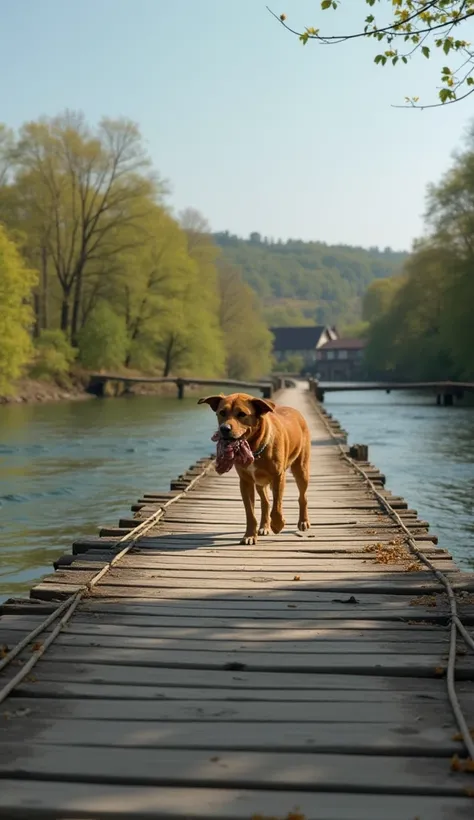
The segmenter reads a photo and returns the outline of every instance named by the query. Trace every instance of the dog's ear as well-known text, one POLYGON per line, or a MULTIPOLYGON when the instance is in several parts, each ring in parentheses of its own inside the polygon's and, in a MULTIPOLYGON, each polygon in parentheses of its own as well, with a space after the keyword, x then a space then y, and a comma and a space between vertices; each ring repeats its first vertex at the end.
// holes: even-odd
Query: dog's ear
POLYGON ((218 395, 214 395, 198 399, 198 404, 207 403, 215 413, 218 407, 224 397, 223 393, 218 395))
POLYGON ((257 417, 259 417, 269 412, 273 412, 276 406, 274 402, 267 399, 253 398, 252 401, 257 417))

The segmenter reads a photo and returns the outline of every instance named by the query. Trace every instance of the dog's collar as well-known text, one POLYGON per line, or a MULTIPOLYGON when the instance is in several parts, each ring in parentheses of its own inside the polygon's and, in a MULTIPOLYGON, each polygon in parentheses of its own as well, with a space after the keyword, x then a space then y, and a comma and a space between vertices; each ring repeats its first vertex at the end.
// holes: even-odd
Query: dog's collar
POLYGON ((269 440, 263 444, 257 451, 253 452, 253 456, 255 460, 256 459, 259 458, 263 453, 267 447, 269 443, 269 440))

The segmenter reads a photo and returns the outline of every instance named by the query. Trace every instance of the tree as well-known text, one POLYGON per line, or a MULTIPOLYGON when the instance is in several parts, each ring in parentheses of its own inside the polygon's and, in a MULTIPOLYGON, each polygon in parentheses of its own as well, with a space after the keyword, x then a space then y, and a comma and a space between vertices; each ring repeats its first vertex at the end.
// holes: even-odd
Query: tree
POLYGON ((5 394, 12 391, 12 381, 20 376, 31 357, 33 351, 29 331, 33 322, 33 315, 30 303, 33 288, 36 283, 37 276, 35 272, 27 268, 16 246, 8 236, 4 228, 0 224, 0 393, 5 394))
POLYGON ((229 377, 237 379, 263 377, 271 371, 271 364, 272 337, 261 316, 257 298, 249 286, 244 283, 239 270, 222 260, 219 264, 220 322, 223 331, 226 354, 226 371, 229 377))
POLYGON ((397 290, 402 285, 404 281, 402 277, 393 277, 374 281, 368 287, 363 299, 362 312, 362 317, 365 322, 373 322, 386 313, 390 306, 397 290))
POLYGON ((0 123, 0 187, 7 183, 13 160, 14 139, 14 135, 11 129, 0 123))
POLYGON ((29 123, 22 127, 14 155, 19 209, 29 232, 31 256, 44 256, 57 278, 61 292, 61 328, 75 342, 79 331, 81 303, 85 274, 90 264, 102 258, 108 259, 126 248, 138 246, 141 236, 141 221, 152 204, 152 200, 161 190, 150 171, 150 162, 144 150, 138 128, 131 121, 103 119, 96 130, 89 129, 82 115, 68 112, 61 116, 29 123))
POLYGON ((472 352, 474 345, 474 327, 472 321, 472 305, 474 301, 474 279, 472 275, 474 263, 474 130, 470 131, 465 150, 456 156, 452 166, 437 185, 430 185, 426 217, 429 235, 415 243, 414 251, 406 263, 403 276, 370 287, 365 301, 366 315, 370 322, 366 355, 372 374, 389 373, 399 378, 436 380, 451 379, 474 379, 472 352))
POLYGON ((119 368, 123 366, 127 352, 129 342, 124 319, 116 314, 108 303, 100 301, 93 309, 79 334, 79 353, 81 362, 87 369, 96 370, 119 368))
MULTIPOLYGON (((375 56, 375 63, 381 66, 402 64, 419 55, 429 59, 435 50, 441 51, 448 57, 454 56, 455 62, 453 66, 445 65, 441 70, 441 86, 438 91, 439 102, 433 105, 442 105, 464 99, 474 92, 474 51, 464 36, 468 34, 470 18, 474 15, 474 0, 359 0, 361 11, 361 24, 358 30, 340 34, 323 32, 319 27, 307 27, 302 31, 297 31, 286 24, 286 14, 277 15, 271 12, 287 30, 298 36, 303 45, 313 40, 321 45, 336 45, 356 39, 372 39, 382 43, 382 51, 375 56), (382 6, 382 12, 388 12, 388 18, 379 25, 374 12, 382 6)), ((321 11, 344 9, 349 3, 354 4, 354 0, 320 0, 321 11)), ((419 104, 418 98, 406 97, 406 103, 415 107, 434 107, 419 104)))

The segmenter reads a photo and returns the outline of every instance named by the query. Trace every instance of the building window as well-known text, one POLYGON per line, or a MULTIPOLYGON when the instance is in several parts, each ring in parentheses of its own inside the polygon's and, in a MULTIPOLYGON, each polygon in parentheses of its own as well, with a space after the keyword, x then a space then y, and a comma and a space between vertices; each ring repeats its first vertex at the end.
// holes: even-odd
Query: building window
POLYGON ((348 358, 348 351, 346 350, 339 350, 338 354, 338 358, 341 360, 344 360, 348 358))
POLYGON ((335 358, 335 351, 331 350, 330 350, 326 352, 327 360, 334 360, 335 358))

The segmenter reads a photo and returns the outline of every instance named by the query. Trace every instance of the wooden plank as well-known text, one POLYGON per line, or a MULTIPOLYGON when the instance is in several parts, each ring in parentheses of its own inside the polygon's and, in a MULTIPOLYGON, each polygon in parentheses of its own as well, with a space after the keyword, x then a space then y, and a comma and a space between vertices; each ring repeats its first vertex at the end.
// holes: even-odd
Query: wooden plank
MULTIPOLYGON (((333 635, 306 640, 281 637, 261 637, 243 636, 215 638, 213 634, 192 637, 156 636, 144 635, 135 630, 132 634, 123 634, 120 628, 111 634, 107 629, 91 629, 81 632, 66 630, 56 638, 55 645, 63 647, 97 647, 127 649, 152 649, 185 652, 230 653, 234 652, 274 654, 322 655, 339 654, 349 655, 360 654, 364 655, 390 653, 398 655, 432 655, 438 657, 448 653, 449 643, 448 637, 439 636, 425 641, 423 635, 419 638, 386 639, 384 633, 364 639, 355 634, 346 639, 333 635)), ((6 641, 12 643, 18 632, 5 633, 6 641)))
MULTIPOLYGON (((151 588, 175 587, 220 590, 251 590, 257 587, 268 589, 295 591, 295 585, 304 590, 321 590, 402 594, 418 593, 425 594, 440 592, 442 588, 438 581, 428 571, 412 572, 393 569, 390 577, 381 577, 368 573, 364 576, 351 577, 342 572, 315 573, 305 572, 304 576, 296 577, 290 573, 282 573, 284 577, 280 580, 268 573, 261 573, 254 576, 250 573, 213 572, 211 577, 206 577, 206 571, 179 571, 169 572, 163 571, 131 570, 125 575, 118 569, 111 568, 99 583, 101 588, 107 586, 151 588)), ((79 588, 94 576, 94 572, 62 570, 45 578, 35 589, 50 585, 56 587, 79 588)), ((474 576, 466 576, 463 572, 449 573, 453 588, 474 591, 474 576)))
MULTIPOLYGON (((184 587, 153 589, 133 585, 120 587, 103 584, 93 588, 88 603, 95 597, 110 597, 126 605, 129 600, 132 604, 136 596, 146 596, 179 601, 182 606, 194 606, 205 607, 209 604, 224 609, 233 610, 252 607, 256 609, 273 609, 275 604, 279 609, 289 609, 304 604, 300 609, 315 610, 327 605, 327 609, 335 608, 348 614, 349 610, 359 613, 361 609, 375 606, 386 609, 403 609, 415 615, 424 605, 427 611, 445 609, 446 595, 439 591, 428 595, 422 590, 411 591, 407 594, 397 592, 384 594, 357 590, 355 595, 341 593, 337 590, 319 588, 308 592, 302 583, 295 582, 290 589, 275 587, 263 589, 253 587, 251 591, 228 590, 224 595, 220 590, 195 587, 184 587), (258 607, 254 606, 255 600, 259 602, 258 607)), ((46 585, 54 591, 54 584, 46 585)))
MULTIPOLYGON (((354 674, 438 677, 443 674, 446 662, 442 652, 433 652, 421 654, 400 654, 384 652, 325 653, 271 652, 242 650, 236 651, 179 650, 174 648, 154 649, 93 646, 91 641, 88 646, 55 644, 48 652, 48 659, 55 660, 63 659, 74 662, 91 662, 115 664, 132 663, 148 666, 190 668, 216 670, 220 669, 281 672, 293 670, 303 673, 309 672, 354 674)), ((461 679, 470 679, 474 673, 473 660, 462 656, 458 661, 456 674, 461 679)))
MULTIPOLYGON (((81 682, 97 685, 114 684, 125 686, 171 687, 175 690, 185 688, 190 695, 199 688, 209 690, 212 696, 216 690, 224 688, 235 692, 236 697, 246 700, 246 692, 253 691, 288 693, 289 699, 297 699, 298 693, 311 699, 314 693, 330 691, 352 693, 371 693, 364 695, 368 700, 377 701, 380 693, 409 693, 422 700, 435 696, 446 698, 445 683, 441 678, 434 679, 413 677, 365 676, 345 674, 308 673, 302 674, 289 671, 281 672, 276 676, 273 672, 231 671, 214 671, 211 676, 207 670, 188 669, 184 677, 180 668, 133 666, 126 664, 102 664, 99 658, 97 663, 87 661, 82 663, 65 661, 60 658, 54 660, 46 653, 33 676, 36 680, 81 682)), ((465 696, 472 692, 472 685, 468 682, 458 681, 457 690, 465 696)))
POLYGON ((389 800, 379 795, 332 793, 312 793, 304 791, 245 790, 227 789, 122 786, 116 783, 106 784, 46 782, 24 782, 19 789, 18 780, 3 779, 2 784, 2 802, 0 808, 0 816, 11 819, 25 817, 25 810, 31 812, 32 805, 38 817, 56 817, 89 820, 138 820, 142 818, 157 820, 173 818, 187 820, 191 817, 213 820, 247 820, 252 817, 262 816, 280 818, 301 816, 313 820, 382 820, 404 820, 423 816, 435 820, 472 820, 472 800, 467 797, 452 797, 417 795, 394 795, 389 800))
MULTIPOLYGON (((319 577, 322 573, 349 572, 362 574, 375 573, 383 574, 406 570, 406 566, 417 560, 408 553, 404 559, 387 564, 377 562, 368 552, 365 557, 351 555, 350 559, 325 557, 321 558, 312 558, 308 557, 301 559, 297 557, 284 559, 248 559, 245 563, 220 555, 204 566, 201 557, 187 554, 180 557, 162 556, 141 557, 137 555, 127 556, 117 565, 116 571, 120 573, 145 570, 165 572, 175 575, 181 573, 208 573, 210 578, 228 577, 230 571, 234 577, 245 577, 250 573, 261 572, 270 573, 277 578, 293 577, 295 573, 303 573, 303 577, 319 577), (215 573, 223 573, 221 577, 215 573)), ((451 559, 441 561, 434 559, 433 563, 444 571, 459 571, 451 559)), ((67 568, 76 571, 89 564, 75 562, 76 566, 71 566, 67 568)), ((100 566, 100 562, 93 561, 93 567, 100 566)))
MULTIPOLYGON (((412 694, 394 687, 394 682, 388 691, 364 689, 321 689, 238 689, 234 687, 220 688, 211 687, 203 688, 176 686, 169 687, 165 686, 121 683, 121 667, 112 669, 114 683, 110 684, 99 681, 92 683, 77 682, 67 670, 69 666, 60 673, 55 670, 55 664, 45 665, 34 679, 17 687, 16 694, 22 698, 35 698, 117 700, 189 701, 191 697, 193 702, 205 701, 215 704, 219 702, 274 702, 285 703, 352 704, 359 703, 384 704, 403 704, 404 710, 418 714, 418 708, 426 702, 432 702, 442 709, 448 708, 447 697, 444 686, 438 686, 429 692, 416 692, 412 694)), ((474 694, 462 692, 463 707, 474 717, 474 694)), ((92 667, 94 680, 97 680, 97 667, 92 667)), ((362 677, 359 683, 370 680, 362 677)))
POLYGON ((278 786, 279 790, 300 788, 305 791, 334 790, 384 794, 415 794, 463 797, 471 784, 470 775, 460 774, 453 777, 442 759, 428 757, 399 759, 395 757, 341 755, 299 754, 294 755, 248 752, 222 752, 215 756, 204 750, 156 750, 152 757, 146 749, 136 749, 132 757, 125 749, 108 748, 106 754, 92 745, 81 749, 53 745, 31 746, 26 750, 21 744, 10 747, 10 759, 0 763, 0 774, 4 778, 15 775, 19 770, 30 779, 40 780, 54 771, 56 780, 87 782, 100 781, 120 785, 166 786, 171 783, 186 788, 206 783, 208 787, 264 789, 278 786))
POLYGON ((122 720, 97 720, 39 719, 29 715, 0 723, 0 741, 8 734, 8 743, 22 742, 26 731, 37 746, 44 744, 67 746, 88 746, 157 749, 161 748, 174 749, 245 750, 301 753, 406 755, 448 757, 462 752, 462 744, 452 739, 457 731, 450 718, 444 721, 443 728, 432 726, 424 727, 420 722, 411 724, 365 723, 338 724, 336 732, 332 723, 315 723, 235 722, 221 722, 197 721, 183 722, 165 721, 161 722, 122 720))
MULTIPOLYGON (((375 630, 347 629, 326 629, 296 628, 292 626, 259 628, 253 624, 248 629, 235 624, 233 628, 206 626, 202 624, 186 627, 172 626, 168 627, 148 621, 135 624, 97 622, 93 617, 87 620, 76 619, 66 627, 62 636, 63 642, 71 643, 75 637, 92 640, 105 637, 125 640, 130 641, 137 646, 155 644, 169 645, 171 640, 181 647, 184 641, 191 646, 196 641, 208 645, 213 642, 225 645, 254 644, 271 648, 284 644, 299 647, 301 651, 323 651, 326 647, 341 644, 343 652, 347 646, 375 644, 379 647, 391 644, 394 650, 400 644, 428 644, 435 648, 442 647, 450 642, 446 628, 408 626, 400 630, 379 629, 375 630)), ((9 645, 35 626, 26 624, 22 629, 20 623, 3 625, 2 618, 2 640, 9 645)))
MULTIPOLYGON (((427 700, 412 706, 405 702, 395 702, 376 703, 371 701, 358 703, 355 709, 353 702, 320 702, 286 703, 284 709, 274 702, 214 702, 211 691, 209 700, 193 700, 191 692, 189 699, 181 701, 156 700, 152 701, 112 699, 64 699, 59 702, 55 698, 15 697, 12 707, 15 713, 25 711, 30 719, 39 720, 49 718, 53 713, 55 720, 81 721, 85 720, 102 722, 123 720, 150 723, 162 721, 188 724, 192 722, 205 723, 240 723, 299 724, 303 725, 329 723, 335 726, 334 732, 339 731, 339 725, 361 724, 372 725, 380 727, 384 724, 412 724, 417 721, 425 724, 429 721, 434 722, 439 713, 440 703, 427 700)), ((8 716, 8 708, 3 713, 8 716)))

